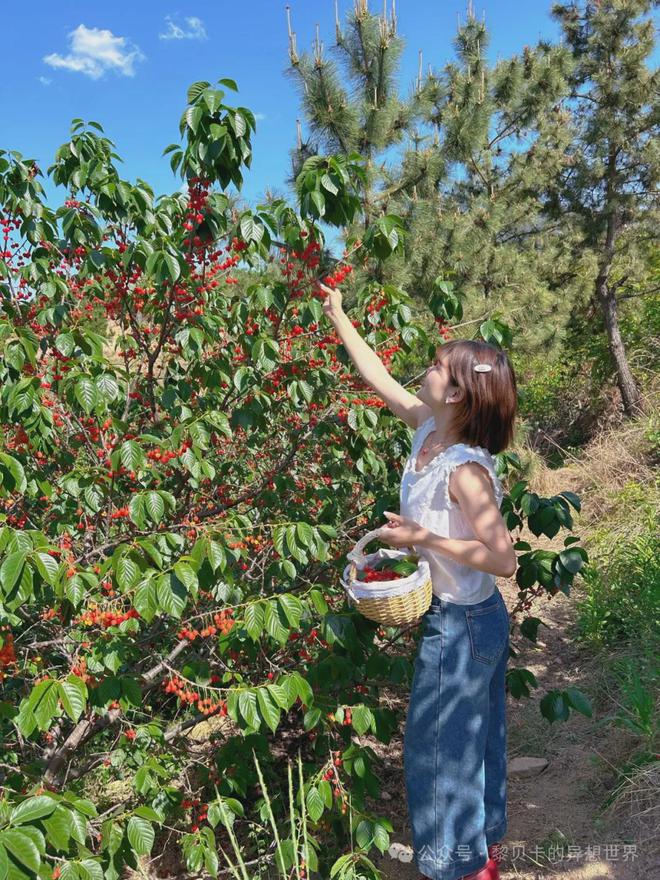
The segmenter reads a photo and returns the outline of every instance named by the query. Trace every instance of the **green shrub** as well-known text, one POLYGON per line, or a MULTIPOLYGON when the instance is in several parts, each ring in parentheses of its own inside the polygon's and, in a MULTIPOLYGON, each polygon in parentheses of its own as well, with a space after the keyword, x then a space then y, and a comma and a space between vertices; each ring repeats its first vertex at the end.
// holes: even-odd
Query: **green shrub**
POLYGON ((633 641, 642 641, 647 645, 659 642, 658 628, 660 589, 660 538, 653 532, 648 532, 612 548, 609 557, 602 560, 597 564, 592 562, 583 569, 582 575, 587 595, 585 599, 577 602, 579 632, 582 639, 595 645, 616 648, 633 641))

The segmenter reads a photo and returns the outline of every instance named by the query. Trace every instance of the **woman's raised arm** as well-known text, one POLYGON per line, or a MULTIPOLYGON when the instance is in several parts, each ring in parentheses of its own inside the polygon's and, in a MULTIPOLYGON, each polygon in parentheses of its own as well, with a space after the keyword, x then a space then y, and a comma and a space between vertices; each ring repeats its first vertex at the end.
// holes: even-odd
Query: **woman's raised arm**
POLYGON ((416 429, 431 413, 430 408, 411 393, 392 377, 379 357, 357 331, 342 308, 342 296, 341 292, 321 284, 321 289, 328 295, 323 305, 324 312, 333 325, 356 368, 362 377, 393 412, 410 426, 416 429))

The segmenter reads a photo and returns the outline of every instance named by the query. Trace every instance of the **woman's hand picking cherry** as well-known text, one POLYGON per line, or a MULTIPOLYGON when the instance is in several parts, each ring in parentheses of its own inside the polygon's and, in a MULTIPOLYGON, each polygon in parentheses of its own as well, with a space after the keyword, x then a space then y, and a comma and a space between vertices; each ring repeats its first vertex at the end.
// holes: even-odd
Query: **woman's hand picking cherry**
POLYGON ((331 320, 336 318, 343 313, 343 307, 342 292, 337 289, 329 287, 321 282, 319 282, 319 288, 327 295, 323 302, 323 313, 331 320))
POLYGON ((415 521, 395 513, 384 511, 384 515, 390 520, 387 524, 380 529, 378 537, 383 541, 396 548, 409 547, 422 544, 428 534, 427 529, 415 521))

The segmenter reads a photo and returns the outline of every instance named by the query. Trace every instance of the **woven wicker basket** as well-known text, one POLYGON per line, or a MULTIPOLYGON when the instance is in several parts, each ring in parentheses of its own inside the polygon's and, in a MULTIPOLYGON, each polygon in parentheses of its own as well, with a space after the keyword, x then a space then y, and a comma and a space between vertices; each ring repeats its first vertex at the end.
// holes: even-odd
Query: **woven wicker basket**
POLYGON ((367 584, 356 579, 357 571, 384 558, 397 559, 404 557, 413 551, 409 548, 391 549, 381 549, 365 556, 362 551, 365 546, 376 537, 381 537, 381 528, 366 533, 346 556, 351 561, 345 568, 341 582, 354 606, 366 618, 385 625, 398 626, 411 623, 419 619, 430 607, 432 596, 432 585, 428 561, 420 559, 416 571, 409 576, 391 581, 373 581, 367 584))

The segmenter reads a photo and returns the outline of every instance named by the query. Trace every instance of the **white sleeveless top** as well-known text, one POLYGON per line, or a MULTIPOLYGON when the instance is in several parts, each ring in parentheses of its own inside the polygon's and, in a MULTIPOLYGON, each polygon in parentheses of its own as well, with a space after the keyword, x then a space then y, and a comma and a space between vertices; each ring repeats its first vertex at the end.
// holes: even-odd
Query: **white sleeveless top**
MULTIPOLYGON (((452 501, 449 494, 449 474, 466 461, 474 461, 484 466, 492 479, 497 505, 501 504, 504 492, 501 482, 497 476, 493 455, 485 448, 458 443, 448 447, 429 461, 418 474, 415 470, 416 459, 425 439, 435 427, 435 420, 432 416, 417 428, 413 436, 411 453, 405 464, 400 489, 400 514, 414 520, 436 534, 446 537, 462 539, 475 537, 475 533, 456 502, 452 501)), ((458 604, 478 603, 489 597, 495 590, 495 576, 455 561, 441 554, 423 547, 415 547, 416 552, 429 562, 433 593, 442 599, 458 604)))

